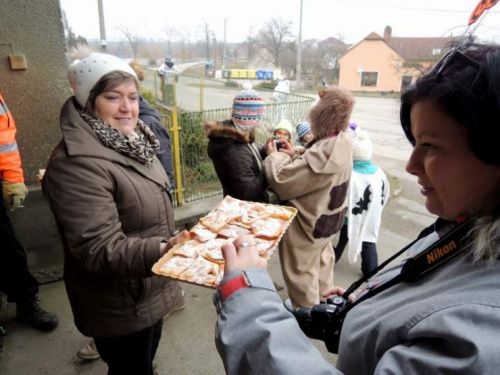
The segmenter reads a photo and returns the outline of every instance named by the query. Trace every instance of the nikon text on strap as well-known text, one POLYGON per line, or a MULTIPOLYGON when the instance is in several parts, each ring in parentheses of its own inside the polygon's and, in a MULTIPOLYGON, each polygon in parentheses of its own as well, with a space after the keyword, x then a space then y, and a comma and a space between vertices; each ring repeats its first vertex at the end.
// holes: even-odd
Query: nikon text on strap
MULTIPOLYGON (((399 274, 393 278, 369 291, 347 307, 346 313, 356 305, 361 302, 380 293, 392 286, 402 281, 409 282, 415 282, 425 275, 453 258, 464 251, 463 239, 467 234, 470 229, 470 222, 463 222, 454 228, 441 238, 432 244, 423 251, 411 258, 407 259, 399 274)), ((343 295, 345 299, 360 286, 363 282, 386 266, 391 261, 399 256, 418 241, 419 237, 375 269, 372 273, 353 283, 346 291, 343 295)))

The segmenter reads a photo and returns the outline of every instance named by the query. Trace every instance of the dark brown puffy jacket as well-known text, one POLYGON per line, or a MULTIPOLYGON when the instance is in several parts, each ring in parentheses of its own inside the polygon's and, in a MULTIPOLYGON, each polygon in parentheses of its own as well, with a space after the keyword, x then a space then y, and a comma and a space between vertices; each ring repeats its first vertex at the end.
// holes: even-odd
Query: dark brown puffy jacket
POLYGON ((264 202, 265 200, 264 192, 268 185, 265 179, 262 169, 257 161, 255 152, 259 153, 253 141, 253 134, 240 132, 233 125, 211 124, 210 123, 205 125, 209 139, 207 152, 212 161, 218 177, 222 185, 224 195, 230 195, 235 198, 242 200, 264 202), (253 153, 250 147, 253 147, 253 153))
POLYGON ((72 99, 68 99, 61 112, 61 127, 63 138, 52 154, 43 181, 44 192, 57 221, 65 252, 64 279, 76 325, 83 334, 94 337, 110 337, 130 334, 153 325, 172 309, 172 300, 180 291, 179 285, 174 281, 152 275, 151 267, 161 256, 160 243, 170 237, 174 230, 173 210, 168 192, 167 177, 159 161, 155 158, 154 163, 148 167, 103 145, 90 127, 82 120, 72 99))

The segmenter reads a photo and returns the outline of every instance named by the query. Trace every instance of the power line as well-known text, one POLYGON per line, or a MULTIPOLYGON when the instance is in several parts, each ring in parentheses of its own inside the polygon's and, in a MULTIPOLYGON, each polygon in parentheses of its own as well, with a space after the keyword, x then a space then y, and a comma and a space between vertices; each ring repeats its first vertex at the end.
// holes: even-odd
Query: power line
MULTIPOLYGON (((472 8, 469 10, 444 9, 426 8, 405 7, 386 4, 375 4, 367 2, 355 2, 354 4, 352 0, 340 0, 340 2, 350 6, 366 6, 378 8, 393 9, 408 11, 426 12, 445 13, 468 14, 472 13, 472 8)), ((489 10, 488 13, 500 13, 500 11, 493 11, 489 10)))

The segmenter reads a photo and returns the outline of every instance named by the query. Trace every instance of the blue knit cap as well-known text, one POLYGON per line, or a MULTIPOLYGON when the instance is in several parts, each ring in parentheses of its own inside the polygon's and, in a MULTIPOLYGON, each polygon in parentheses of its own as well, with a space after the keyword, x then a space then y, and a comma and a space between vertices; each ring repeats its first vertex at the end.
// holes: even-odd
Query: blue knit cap
POLYGON ((299 123, 296 128, 297 133, 297 137, 300 139, 308 133, 310 132, 310 126, 309 122, 305 121, 303 121, 299 123))

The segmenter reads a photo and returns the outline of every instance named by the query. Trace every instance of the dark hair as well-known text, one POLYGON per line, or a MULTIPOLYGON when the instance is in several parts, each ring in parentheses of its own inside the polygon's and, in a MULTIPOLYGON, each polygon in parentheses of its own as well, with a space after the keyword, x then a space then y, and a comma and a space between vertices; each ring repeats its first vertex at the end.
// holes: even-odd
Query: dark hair
POLYGON ((134 76, 129 73, 122 71, 117 70, 108 73, 101 77, 99 80, 90 91, 85 107, 85 111, 91 114, 95 113, 95 103, 97 96, 105 92, 112 90, 123 83, 134 82, 137 88, 139 87, 137 80, 134 76))
POLYGON ((407 138, 414 146, 415 140, 411 132, 411 122, 410 115, 412 106, 416 103, 425 100, 431 100, 445 113, 456 121, 459 125, 465 127, 469 148, 484 163, 496 165, 500 164, 500 153, 498 149, 498 143, 500 139, 500 46, 475 43, 471 43, 464 47, 454 47, 436 66, 430 73, 420 78, 405 91, 401 97, 400 119, 402 127, 407 138))

